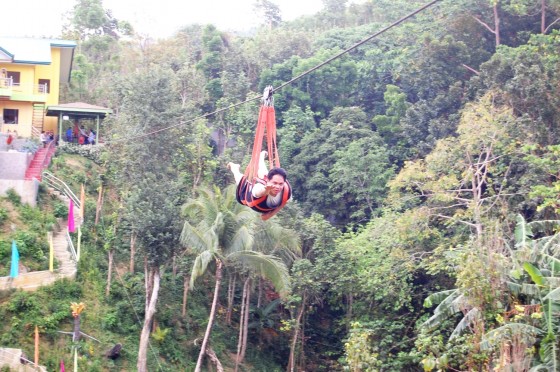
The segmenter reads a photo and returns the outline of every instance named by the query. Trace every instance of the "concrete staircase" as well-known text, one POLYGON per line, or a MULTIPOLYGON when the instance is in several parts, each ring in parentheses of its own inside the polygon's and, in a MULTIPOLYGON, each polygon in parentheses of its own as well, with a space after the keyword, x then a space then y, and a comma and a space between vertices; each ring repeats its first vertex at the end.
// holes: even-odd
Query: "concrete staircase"
POLYGON ((42 180, 42 173, 45 168, 47 168, 57 148, 52 145, 45 148, 41 148, 35 153, 34 157, 28 167, 25 176, 25 180, 31 180, 35 178, 40 181, 42 180))
MULTIPOLYGON (((59 264, 59 273, 62 277, 75 278, 77 267, 77 263, 69 249, 69 244, 67 240, 66 231, 67 231, 66 222, 59 233, 53 235, 53 240, 54 254, 59 264)), ((82 221, 80 217, 80 210, 74 204, 74 209, 73 211, 75 228, 77 229, 81 225, 82 221)), ((56 190, 49 188, 49 192, 55 195, 69 205, 69 198, 65 195, 56 190)))

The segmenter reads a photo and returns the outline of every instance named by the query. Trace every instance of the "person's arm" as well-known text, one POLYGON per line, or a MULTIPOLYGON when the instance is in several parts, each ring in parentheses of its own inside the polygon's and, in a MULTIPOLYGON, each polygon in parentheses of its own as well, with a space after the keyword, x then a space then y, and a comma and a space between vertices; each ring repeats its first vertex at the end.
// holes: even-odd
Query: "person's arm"
POLYGON ((260 198, 265 195, 266 195, 266 186, 260 183, 256 183, 252 188, 252 194, 254 198, 260 198))

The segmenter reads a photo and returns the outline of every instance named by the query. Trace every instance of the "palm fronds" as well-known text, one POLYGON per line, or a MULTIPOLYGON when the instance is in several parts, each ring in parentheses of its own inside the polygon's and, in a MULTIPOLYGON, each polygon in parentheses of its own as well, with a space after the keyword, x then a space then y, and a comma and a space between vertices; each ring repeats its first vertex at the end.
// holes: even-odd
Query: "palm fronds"
POLYGON ((238 252, 235 252, 229 255, 227 259, 233 259, 265 278, 271 281, 275 288, 282 297, 285 297, 289 292, 289 277, 288 270, 285 264, 275 256, 264 254, 260 252, 250 251, 242 251, 238 252))

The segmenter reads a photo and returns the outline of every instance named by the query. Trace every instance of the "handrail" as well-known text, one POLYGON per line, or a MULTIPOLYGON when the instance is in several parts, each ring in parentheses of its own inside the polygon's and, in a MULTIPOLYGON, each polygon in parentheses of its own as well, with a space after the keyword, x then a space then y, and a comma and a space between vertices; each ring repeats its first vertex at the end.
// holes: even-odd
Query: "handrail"
POLYGON ((42 171, 43 170, 47 168, 48 168, 48 164, 50 160, 49 158, 49 154, 51 150, 54 145, 55 141, 54 140, 49 142, 46 148, 45 154, 45 158, 44 156, 41 166, 42 171))
POLYGON ((68 231, 66 231, 66 237, 68 244, 68 248, 69 248, 73 258, 76 263, 77 261, 77 254, 74 246, 72 240, 68 231))
POLYGON ((51 173, 47 171, 43 171, 42 175, 47 184, 63 194, 72 200, 74 204, 78 209, 82 208, 80 201, 72 191, 67 184, 55 176, 51 173))
POLYGON ((48 93, 47 94, 48 89, 46 84, 21 83, 13 83, 7 87, 11 88, 12 93, 27 93, 43 95, 47 95, 48 93))

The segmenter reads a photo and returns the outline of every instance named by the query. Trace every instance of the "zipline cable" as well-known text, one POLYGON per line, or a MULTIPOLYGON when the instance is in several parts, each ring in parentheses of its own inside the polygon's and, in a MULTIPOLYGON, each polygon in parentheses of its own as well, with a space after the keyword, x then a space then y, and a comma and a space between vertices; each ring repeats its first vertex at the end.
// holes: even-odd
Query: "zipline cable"
MULTIPOLYGON (((275 88, 273 88, 273 92, 279 90, 288 85, 298 80, 320 68, 369 41, 374 38, 397 26, 412 17, 443 0, 432 0, 432 1, 406 15, 375 33, 353 45, 321 63, 313 67, 297 76, 275 88)), ((227 111, 250 102, 262 99, 262 96, 257 96, 206 114, 201 115, 189 120, 180 122, 176 124, 138 135, 121 139, 117 139, 103 142, 106 144, 110 144, 125 141, 129 142, 129 141, 150 136, 164 131, 190 123, 196 120, 204 118, 227 111)))

